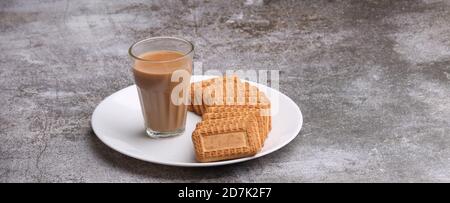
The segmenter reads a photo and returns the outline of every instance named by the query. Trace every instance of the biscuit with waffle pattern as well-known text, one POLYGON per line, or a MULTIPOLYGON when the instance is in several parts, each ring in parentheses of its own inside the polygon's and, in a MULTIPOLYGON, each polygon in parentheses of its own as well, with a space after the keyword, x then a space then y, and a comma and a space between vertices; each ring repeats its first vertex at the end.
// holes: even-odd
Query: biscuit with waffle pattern
POLYGON ((244 116, 255 116, 257 120, 258 124, 259 134, 260 138, 260 142, 264 145, 264 142, 269 132, 269 123, 268 125, 269 120, 267 116, 261 116, 258 109, 231 109, 228 111, 213 113, 206 113, 202 115, 202 119, 205 120, 215 119, 226 118, 244 116))
POLYGON ((206 110, 205 109, 205 102, 209 102, 210 100, 211 99, 206 99, 206 97, 210 97, 205 95, 211 91, 208 90, 211 86, 216 87, 223 85, 227 86, 227 84, 232 84, 234 85, 240 83, 240 81, 238 77, 234 76, 227 76, 225 77, 218 77, 205 80, 193 83, 191 83, 190 92, 190 104, 188 108, 188 110, 192 111, 198 115, 202 115, 206 110))
POLYGON ((255 116, 242 116, 240 117, 217 119, 203 121, 198 124, 192 135, 192 139, 194 146, 196 159, 200 162, 209 162, 227 160, 253 156, 260 151, 261 145, 258 133, 258 125, 255 116))

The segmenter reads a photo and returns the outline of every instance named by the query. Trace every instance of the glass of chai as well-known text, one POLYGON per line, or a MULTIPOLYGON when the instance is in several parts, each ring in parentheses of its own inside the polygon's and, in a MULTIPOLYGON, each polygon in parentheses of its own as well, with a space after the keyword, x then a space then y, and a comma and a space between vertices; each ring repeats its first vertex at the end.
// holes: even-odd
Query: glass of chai
POLYGON ((133 72, 136 83, 145 125, 147 135, 153 138, 168 137, 182 134, 185 129, 188 100, 188 95, 193 64, 194 47, 192 43, 184 39, 172 37, 154 37, 142 40, 135 43, 129 48, 129 54, 132 58, 134 62, 133 72))

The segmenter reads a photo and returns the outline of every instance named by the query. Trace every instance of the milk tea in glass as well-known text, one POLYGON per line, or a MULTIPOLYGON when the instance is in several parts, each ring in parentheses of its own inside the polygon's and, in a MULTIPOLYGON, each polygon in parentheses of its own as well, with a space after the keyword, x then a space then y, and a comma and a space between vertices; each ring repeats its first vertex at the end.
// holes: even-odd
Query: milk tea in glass
POLYGON ((174 98, 181 99, 185 96, 187 96, 186 91, 189 87, 190 76, 192 72, 194 47, 189 41, 183 39, 172 37, 153 37, 137 42, 130 47, 129 52, 134 62, 133 73, 137 87, 147 135, 154 138, 166 137, 178 135, 184 133, 187 111, 187 102, 182 102, 174 100, 174 98), (184 72, 183 77, 171 77, 177 75, 184 72))

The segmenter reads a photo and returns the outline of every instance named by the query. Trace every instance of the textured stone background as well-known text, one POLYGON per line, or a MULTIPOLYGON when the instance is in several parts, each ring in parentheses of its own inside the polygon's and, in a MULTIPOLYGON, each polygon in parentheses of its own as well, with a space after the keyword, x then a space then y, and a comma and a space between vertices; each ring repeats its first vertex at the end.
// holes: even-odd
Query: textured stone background
POLYGON ((318 1, 251 0, 243 1, 97 1, 19 1, 1 0, 0 6, 0 182, 185 182, 359 182, 363 181, 392 182, 450 181, 450 1, 428 0, 392 1, 388 0, 318 1), (108 95, 133 83, 127 49, 132 42, 147 37, 161 35, 181 36, 194 41, 197 49, 196 60, 203 62, 204 70, 229 68, 281 69, 281 90, 293 99, 302 109, 305 121, 303 130, 293 142, 278 152, 256 160, 230 166, 211 168, 179 168, 156 165, 129 158, 110 149, 97 139, 90 127, 90 117, 97 104, 108 95))

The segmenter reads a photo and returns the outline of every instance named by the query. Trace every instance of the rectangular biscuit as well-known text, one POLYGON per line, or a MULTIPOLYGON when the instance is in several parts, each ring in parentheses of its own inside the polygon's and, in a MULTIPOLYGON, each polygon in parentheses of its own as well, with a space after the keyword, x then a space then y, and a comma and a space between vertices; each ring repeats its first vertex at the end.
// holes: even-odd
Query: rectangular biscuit
MULTIPOLYGON (((265 94, 256 88, 258 87, 250 86, 247 88, 254 89, 252 90, 235 92, 235 95, 230 96, 226 95, 227 96, 221 95, 224 97, 215 98, 216 95, 212 91, 212 94, 208 94, 208 93, 204 95, 204 106, 205 110, 212 106, 242 106, 255 108, 266 109, 271 108, 270 101, 265 94)), ((212 87, 207 87, 210 88, 212 87)))
POLYGON ((227 112, 242 111, 250 109, 258 110, 261 116, 265 117, 267 118, 268 128, 268 133, 272 128, 272 119, 270 111, 270 107, 255 106, 241 105, 229 105, 225 106, 213 106, 207 107, 205 113, 212 113, 227 112))
POLYGON ((200 115, 202 114, 202 110, 200 108, 202 105, 202 94, 205 88, 210 85, 214 83, 215 80, 217 80, 217 78, 212 78, 210 79, 204 80, 192 83, 191 82, 190 91, 190 104, 188 110, 192 111, 197 114, 200 115))
POLYGON ((208 87, 204 88, 202 100, 202 107, 203 113, 205 112, 207 107, 209 106, 216 105, 222 105, 226 104, 230 102, 229 100, 234 101, 235 95, 235 91, 234 91, 241 83, 238 77, 234 76, 226 76, 228 77, 223 77, 218 80, 215 81, 210 85, 208 87))
POLYGON ((236 111, 232 111, 232 110, 224 112, 211 113, 207 113, 203 114, 202 119, 204 120, 215 119, 226 118, 244 116, 255 116, 258 123, 258 127, 259 131, 260 141, 263 147, 264 143, 264 142, 267 137, 269 130, 268 117, 266 116, 261 116, 258 109, 241 109, 243 110, 236 109, 236 111))
POLYGON ((222 126, 227 123, 235 123, 235 121, 246 122, 248 121, 245 121, 249 119, 251 120, 255 120, 255 126, 257 130, 258 142, 258 148, 261 149, 263 145, 264 141, 260 138, 264 136, 260 134, 258 120, 255 116, 251 114, 247 114, 247 115, 244 114, 242 115, 231 117, 225 117, 214 119, 210 119, 206 120, 204 119, 200 122, 196 124, 196 128, 201 128, 207 126, 222 126))
POLYGON ((190 101, 192 108, 189 108, 195 113, 199 115, 202 115, 205 111, 205 102, 209 102, 210 100, 204 98, 208 98, 210 97, 204 95, 209 94, 210 90, 220 84, 229 84, 231 80, 233 83, 237 83, 241 80, 235 76, 227 76, 225 77, 218 77, 205 80, 193 83, 191 83, 190 94, 190 101))
POLYGON ((252 156, 256 154, 261 148, 256 118, 253 116, 240 116, 242 117, 216 119, 203 121, 198 124, 196 129, 192 135, 196 157, 199 162, 206 162, 226 160, 252 156))

